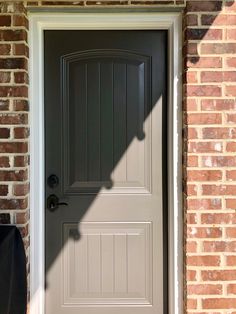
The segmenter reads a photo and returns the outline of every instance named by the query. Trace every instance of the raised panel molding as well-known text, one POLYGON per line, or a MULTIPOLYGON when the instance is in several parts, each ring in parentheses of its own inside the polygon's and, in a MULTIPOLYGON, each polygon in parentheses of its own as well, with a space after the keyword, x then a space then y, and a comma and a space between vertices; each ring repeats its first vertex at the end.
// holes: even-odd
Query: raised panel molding
POLYGON ((151 57, 124 50, 90 50, 66 55, 61 58, 61 71, 63 123, 62 155, 63 165, 63 178, 64 194, 68 195, 76 193, 84 194, 107 193, 142 193, 147 194, 151 193, 151 118, 146 121, 151 105, 150 99, 151 89, 150 85, 151 75, 151 57), (74 86, 70 86, 70 81, 76 82, 74 86), (69 125, 68 121, 74 122, 69 125))
POLYGON ((84 222, 80 224, 80 231, 83 236, 79 239, 75 236, 78 230, 78 225, 74 223, 64 224, 63 229, 64 241, 65 245, 62 256, 63 278, 63 289, 62 293, 64 306, 76 305, 81 306, 106 305, 152 305, 152 222, 84 222))

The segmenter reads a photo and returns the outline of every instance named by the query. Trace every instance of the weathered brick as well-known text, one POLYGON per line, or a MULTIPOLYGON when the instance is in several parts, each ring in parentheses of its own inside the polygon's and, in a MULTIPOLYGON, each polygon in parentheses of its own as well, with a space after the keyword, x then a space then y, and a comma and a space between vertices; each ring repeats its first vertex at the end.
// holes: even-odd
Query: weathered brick
POLYGON ((11 170, 0 170, 0 181, 24 181, 28 178, 28 174, 26 170, 21 170, 17 171, 11 170))
POLYGON ((3 113, 5 114, 0 114, 0 124, 19 124, 23 125, 28 123, 28 115, 26 114, 16 114, 12 113, 7 114, 3 113))
POLYGON ((223 143, 221 142, 203 142, 199 141, 197 142, 189 142, 188 147, 188 152, 191 153, 211 153, 222 152, 223 150, 223 143))
POLYGON ((9 15, 1 15, 0 18, 0 27, 9 26, 11 25, 11 16, 9 15))
POLYGON ((188 28, 186 34, 186 38, 189 40, 202 40, 200 39, 209 40, 220 40, 222 39, 222 35, 223 33, 221 29, 204 29, 188 28))
POLYGON ((11 45, 9 44, 0 44, 0 55, 9 55, 11 51, 11 45))
POLYGON ((213 113, 209 115, 210 114, 204 113, 188 113, 186 117, 186 123, 189 124, 197 124, 195 125, 204 124, 221 124, 222 122, 222 118, 221 114, 217 113, 213 113))
POLYGON ((203 299, 202 301, 202 305, 203 309, 231 309, 236 308, 236 298, 225 298, 221 297, 223 298, 215 298, 203 299))
POLYGON ((187 178, 188 182, 195 181, 217 181, 222 180, 222 172, 219 170, 189 170, 187 173, 187 178))
POLYGON ((200 198, 202 199, 188 199, 187 202, 187 208, 190 210, 215 210, 222 209, 222 202, 220 198, 214 198, 206 199, 200 198))
POLYGON ((218 256, 210 256, 212 255, 205 256, 207 255, 201 256, 197 256, 193 255, 195 256, 187 256, 187 259, 186 264, 189 266, 219 266, 220 264, 220 257, 218 256))
POLYGON ((1 139, 5 139, 10 137, 10 129, 8 128, 0 128, 0 137, 1 139))
POLYGON ((207 227, 190 227, 188 228, 187 229, 187 234, 188 238, 220 238, 222 235, 222 231, 220 228, 214 227, 215 228, 207 227))
POLYGON ((222 294, 222 285, 218 284, 217 285, 211 284, 192 284, 187 286, 187 293, 190 295, 211 295, 222 294))
POLYGON ((27 199, 0 199, 0 209, 4 210, 19 209, 26 209, 28 205, 27 199))
POLYGON ((203 271, 201 272, 201 276, 204 281, 227 281, 236 280, 236 270, 206 270, 208 271, 203 271))
POLYGON ((14 30, 10 29, 6 30, 2 29, 1 31, 0 29, 0 41, 22 41, 27 40, 27 33, 26 31, 22 29, 18 30, 14 30))
POLYGON ((188 57, 186 61, 186 64, 187 68, 202 68, 200 69, 207 68, 221 68, 222 66, 222 58, 220 57, 188 57))
POLYGON ((12 142, 6 143, 8 142, 4 142, 0 143, 0 153, 24 153, 28 152, 28 144, 24 142, 12 142))
POLYGON ((14 57, 16 58, 8 58, 0 59, 0 68, 3 69, 27 69, 27 59, 23 58, 18 58, 14 57))

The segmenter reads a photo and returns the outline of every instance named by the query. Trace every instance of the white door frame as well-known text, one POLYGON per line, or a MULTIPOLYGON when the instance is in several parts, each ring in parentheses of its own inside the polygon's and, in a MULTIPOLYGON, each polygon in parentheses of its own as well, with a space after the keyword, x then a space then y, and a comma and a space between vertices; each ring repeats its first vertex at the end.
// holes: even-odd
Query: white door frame
POLYGON ((181 146, 182 132, 181 92, 182 88, 181 76, 182 66, 182 44, 181 40, 182 34, 182 18, 181 13, 131 12, 123 13, 61 13, 29 12, 30 28, 30 126, 31 133, 30 144, 31 167, 30 172, 30 279, 30 291, 31 295, 30 314, 45 314, 44 290, 45 268, 45 235, 44 224, 45 218, 44 171, 45 167, 44 152, 44 79, 43 66, 44 62, 43 47, 43 30, 92 29, 120 29, 124 30, 141 29, 163 29, 168 30, 168 102, 168 187, 169 218, 168 225, 169 247, 169 314, 183 314, 183 286, 182 275, 183 271, 182 208, 182 175, 181 171, 182 165, 182 150, 181 146))

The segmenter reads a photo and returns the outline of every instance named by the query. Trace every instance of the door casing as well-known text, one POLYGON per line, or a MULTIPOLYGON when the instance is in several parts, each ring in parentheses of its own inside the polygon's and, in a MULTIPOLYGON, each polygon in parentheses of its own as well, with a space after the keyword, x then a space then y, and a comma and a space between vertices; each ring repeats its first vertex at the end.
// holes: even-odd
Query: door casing
POLYGON ((31 295, 30 310, 31 314, 45 314, 44 298, 45 280, 45 250, 44 213, 45 209, 44 176, 45 163, 44 150, 44 79, 43 68, 44 64, 43 47, 43 31, 48 29, 59 30, 104 29, 111 30, 118 29, 122 30, 145 29, 164 29, 168 31, 168 159, 168 227, 169 241, 168 245, 169 267, 169 314, 183 314, 183 282, 182 278, 183 262, 182 185, 182 119, 181 102, 182 96, 181 92, 182 86, 181 78, 182 62, 181 43, 182 29, 182 16, 180 12, 165 12, 157 13, 152 10, 148 12, 134 11, 130 12, 122 10, 122 12, 90 13, 86 12, 64 13, 29 12, 30 30, 29 42, 30 50, 30 125, 31 132, 30 143, 30 157, 31 161, 30 172, 30 236, 31 240, 30 249, 30 291, 31 295))

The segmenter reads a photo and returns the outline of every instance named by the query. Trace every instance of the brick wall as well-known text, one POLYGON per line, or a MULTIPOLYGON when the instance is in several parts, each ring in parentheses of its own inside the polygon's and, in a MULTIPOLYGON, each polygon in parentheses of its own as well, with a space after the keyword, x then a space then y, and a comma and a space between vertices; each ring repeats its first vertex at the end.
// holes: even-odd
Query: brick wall
POLYGON ((0 56, 0 95, 1 99, 0 106, 0 139, 0 191, 1 199, 0 222, 16 222, 20 227, 28 248, 28 155, 28 86, 27 65, 28 57, 27 34, 28 24, 26 15, 28 6, 78 6, 82 7, 97 6, 152 6, 164 6, 168 7, 179 6, 184 8, 183 34, 184 42, 183 56, 184 64, 183 92, 184 148, 184 176, 183 180, 185 229, 185 283, 184 295, 186 314, 236 314, 236 116, 236 1, 220 0, 157 0, 146 1, 138 0, 101 1, 82 0, 73 5, 72 1, 61 1, 24 1, 24 5, 16 2, 0 2, 0 56))

